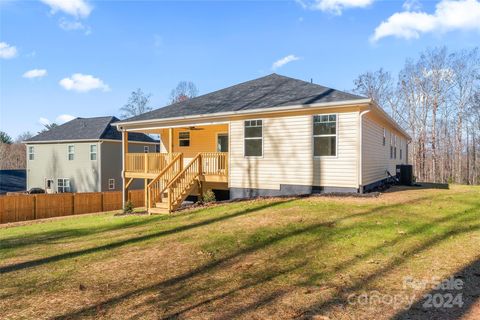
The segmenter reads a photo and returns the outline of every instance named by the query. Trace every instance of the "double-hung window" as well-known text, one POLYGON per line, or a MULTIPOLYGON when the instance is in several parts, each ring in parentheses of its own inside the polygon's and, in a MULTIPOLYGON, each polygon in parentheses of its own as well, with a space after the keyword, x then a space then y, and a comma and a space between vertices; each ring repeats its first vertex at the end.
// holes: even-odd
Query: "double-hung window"
POLYGON ((246 120, 244 123, 244 156, 249 157, 261 157, 263 154, 263 120, 246 120))
POLYGON ((179 146, 182 147, 189 147, 190 145, 190 132, 186 131, 184 132, 179 132, 179 146))
POLYGON ((68 145, 68 160, 74 160, 74 157, 75 149, 74 145, 68 145))
POLYGON ((393 159, 393 133, 390 133, 390 159, 393 159))
POLYGON ((34 160, 35 156, 34 151, 34 146, 28 146, 28 159, 30 160, 34 160))
POLYGON ((394 139, 394 157, 396 160, 397 156, 397 137, 395 134, 394 139))
POLYGON ((149 153, 149 146, 144 146, 144 153, 149 153))
POLYGON ((65 178, 61 178, 57 180, 57 182, 58 192, 61 193, 70 192, 70 180, 65 178))
POLYGON ((97 160, 97 146, 96 144, 92 144, 91 146, 90 144, 90 160, 97 160))
POLYGON ((109 179, 108 182, 108 186, 109 190, 114 190, 115 188, 115 179, 109 179))
POLYGON ((337 154, 337 114, 330 114, 328 115, 315 115, 313 118, 313 133, 314 155, 315 157, 336 156, 337 154))

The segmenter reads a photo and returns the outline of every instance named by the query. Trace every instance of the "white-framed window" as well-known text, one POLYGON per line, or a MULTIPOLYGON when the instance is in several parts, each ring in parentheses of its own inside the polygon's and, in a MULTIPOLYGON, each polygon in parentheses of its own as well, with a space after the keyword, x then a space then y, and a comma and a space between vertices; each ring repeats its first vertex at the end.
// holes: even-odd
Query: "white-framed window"
POLYGON ((244 123, 244 157, 263 157, 263 120, 245 120, 244 123))
POLYGON ((66 178, 60 178, 58 179, 57 180, 57 191, 60 193, 70 192, 70 180, 66 178))
POLYGON ((97 160, 97 146, 96 144, 92 144, 91 146, 90 144, 90 160, 97 160))
POLYGON ((393 133, 390 133, 390 159, 393 159, 393 133))
POLYGON ((397 137, 398 136, 394 135, 394 159, 398 158, 397 157, 397 137))
POLYGON ((326 115, 315 115, 313 118, 313 131, 314 157, 333 157, 337 155, 337 114, 328 114, 326 115))
POLYGON ((35 153, 34 146, 28 146, 28 159, 30 160, 34 160, 35 156, 35 153))
POLYGON ((68 160, 74 160, 75 148, 75 146, 73 145, 69 145, 67 146, 68 152, 68 160))
POLYGON ((46 179, 46 189, 51 189, 49 190, 53 189, 54 180, 52 179, 46 179))
POLYGON ((108 186, 109 190, 114 190, 115 188, 115 179, 109 179, 108 182, 108 186))
POLYGON ((149 146, 144 146, 144 153, 149 153, 150 149, 149 151, 149 146))
POLYGON ((386 144, 386 128, 383 128, 383 140, 382 145, 385 146, 386 144))
POLYGON ((182 132, 179 132, 179 146, 182 147, 189 147, 190 145, 190 132, 186 131, 182 132))

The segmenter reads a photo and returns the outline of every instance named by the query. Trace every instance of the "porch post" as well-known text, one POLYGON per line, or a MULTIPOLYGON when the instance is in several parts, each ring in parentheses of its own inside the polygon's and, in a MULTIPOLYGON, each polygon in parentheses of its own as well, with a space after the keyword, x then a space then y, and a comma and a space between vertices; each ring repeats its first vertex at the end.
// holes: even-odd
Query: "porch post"
POLYGON ((128 159, 127 160, 128 146, 128 132, 123 129, 122 132, 122 178, 123 182, 122 195, 122 208, 125 208, 126 203, 128 200, 128 196, 127 183, 125 175, 128 159))
POLYGON ((173 153, 173 128, 169 128, 169 146, 168 151, 169 153, 173 153))

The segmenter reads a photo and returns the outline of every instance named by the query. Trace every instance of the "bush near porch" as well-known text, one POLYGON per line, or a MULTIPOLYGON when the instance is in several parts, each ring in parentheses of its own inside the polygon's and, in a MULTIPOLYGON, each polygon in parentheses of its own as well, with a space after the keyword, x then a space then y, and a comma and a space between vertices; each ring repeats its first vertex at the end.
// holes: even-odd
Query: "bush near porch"
POLYGON ((142 318, 147 319, 168 318, 191 319, 273 318, 277 319, 308 318, 380 319, 401 318, 429 319, 433 317, 474 319, 480 312, 478 289, 480 270, 480 187, 452 186, 450 190, 397 188, 376 198, 331 198, 323 197, 268 199, 232 203, 186 211, 170 216, 115 216, 111 213, 91 216, 77 216, 49 222, 0 229, 0 314, 5 319, 44 318, 71 319, 81 318, 104 319, 142 318), (403 284, 405 279, 429 280, 433 277, 446 278, 453 274, 464 281, 464 307, 448 309, 422 309, 422 297, 430 288, 416 290, 403 284), (375 293, 383 297, 396 296, 406 298, 396 304, 358 303, 357 296, 375 293), (407 298, 416 303, 413 308, 406 310, 407 298))

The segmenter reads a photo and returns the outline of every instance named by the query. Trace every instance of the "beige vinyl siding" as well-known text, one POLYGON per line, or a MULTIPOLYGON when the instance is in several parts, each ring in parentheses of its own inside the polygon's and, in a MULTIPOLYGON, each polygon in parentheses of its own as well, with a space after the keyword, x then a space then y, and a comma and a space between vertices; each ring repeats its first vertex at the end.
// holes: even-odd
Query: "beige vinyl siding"
POLYGON ((406 153, 406 146, 407 142, 406 137, 400 133, 370 114, 366 114, 363 119, 363 142, 362 146, 363 150, 362 175, 362 185, 366 185, 383 179, 387 178, 386 171, 388 170, 392 175, 396 175, 396 164, 407 164, 406 153), (397 153, 396 158, 390 159, 390 143, 392 135, 397 135, 397 153), (385 146, 383 146, 383 133, 384 127, 386 130, 386 137, 385 146), (400 144, 402 149, 402 159, 400 159, 400 144))
POLYGON ((337 141, 338 147, 337 156, 330 158, 313 158, 313 114, 270 118, 251 118, 252 120, 259 119, 263 120, 263 157, 244 157, 244 120, 232 121, 230 125, 230 187, 242 188, 279 189, 281 184, 302 185, 357 187, 357 144, 358 112, 351 112, 347 113, 338 113, 338 136, 337 141))
POLYGON ((337 141, 338 145, 337 150, 337 157, 327 158, 314 158, 314 185, 319 186, 351 187, 358 188, 358 147, 359 143, 358 139, 359 117, 359 112, 353 112, 351 113, 338 113, 339 119, 337 131, 338 135, 337 141))

